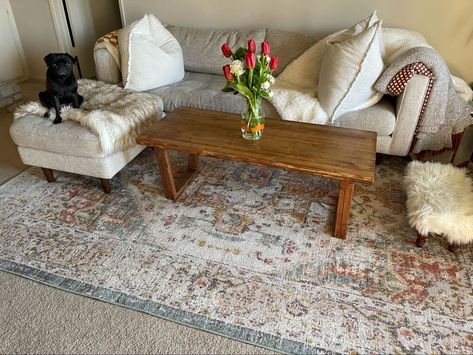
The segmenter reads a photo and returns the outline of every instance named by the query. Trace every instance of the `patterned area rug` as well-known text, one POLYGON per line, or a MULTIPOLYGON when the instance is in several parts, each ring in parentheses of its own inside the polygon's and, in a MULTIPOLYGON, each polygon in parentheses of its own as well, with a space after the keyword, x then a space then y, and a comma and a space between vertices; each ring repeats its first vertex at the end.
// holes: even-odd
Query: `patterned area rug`
MULTIPOLYGON (((151 150, 146 150, 112 180, 113 194, 104 195, 95 179, 60 172, 56 183, 47 184, 38 168, 32 168, 0 187, 0 268, 55 287, 128 307, 246 342, 285 352, 386 352, 473 353, 473 247, 468 245, 455 254, 447 251, 445 241, 439 237, 430 238, 423 250, 415 247, 415 233, 407 224, 405 213, 405 197, 401 184, 406 161, 388 156, 377 165, 376 183, 369 187, 356 186, 347 241, 330 237, 333 228, 338 183, 322 178, 207 158, 203 160, 201 174, 176 204, 164 198, 159 174, 151 150)), ((173 162, 182 167, 185 159, 175 153, 173 162)))

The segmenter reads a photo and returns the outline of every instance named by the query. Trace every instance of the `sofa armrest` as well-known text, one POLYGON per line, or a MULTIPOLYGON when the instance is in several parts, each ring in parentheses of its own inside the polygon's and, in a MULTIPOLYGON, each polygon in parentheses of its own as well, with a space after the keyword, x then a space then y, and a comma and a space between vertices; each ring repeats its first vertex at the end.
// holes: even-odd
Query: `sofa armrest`
POLYGON ((412 144, 420 113, 423 105, 425 94, 428 88, 429 82, 429 78, 421 75, 414 75, 408 82, 402 94, 397 97, 396 106, 396 121, 394 130, 392 134, 392 139, 389 150, 390 155, 404 156, 408 155, 412 144))
POLYGON ((103 81, 107 83, 114 84, 118 84, 122 82, 121 70, 120 69, 112 55, 102 46, 97 42, 96 43, 94 49, 94 57, 96 76, 98 80, 103 81))

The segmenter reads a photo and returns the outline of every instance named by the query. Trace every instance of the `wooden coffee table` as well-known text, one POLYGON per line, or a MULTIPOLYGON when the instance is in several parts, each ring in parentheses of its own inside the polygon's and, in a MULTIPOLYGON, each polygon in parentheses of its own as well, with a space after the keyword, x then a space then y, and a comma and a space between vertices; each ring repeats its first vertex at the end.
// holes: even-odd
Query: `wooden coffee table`
POLYGON ((239 133, 240 115, 207 110, 188 108, 180 108, 170 113, 137 138, 137 143, 154 147, 163 183, 166 198, 176 201, 199 171, 199 155, 244 162, 302 172, 339 180, 340 184, 334 236, 340 238, 346 237, 354 183, 370 184, 374 182, 375 171, 376 133, 330 126, 317 125, 271 119, 267 119, 262 139, 258 141, 245 141, 239 133), (180 182, 174 179, 167 150, 176 150, 189 153, 188 170, 180 182))

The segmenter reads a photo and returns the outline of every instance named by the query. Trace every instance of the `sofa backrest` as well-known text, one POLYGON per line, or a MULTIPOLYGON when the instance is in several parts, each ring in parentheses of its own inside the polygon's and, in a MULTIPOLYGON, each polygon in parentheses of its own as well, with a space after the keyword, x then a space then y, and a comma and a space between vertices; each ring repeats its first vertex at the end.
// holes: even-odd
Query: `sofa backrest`
POLYGON ((240 47, 245 47, 249 38, 253 38, 258 43, 264 41, 265 37, 265 29, 255 30, 215 30, 188 28, 168 25, 167 28, 174 36, 180 44, 183 52, 185 70, 188 71, 223 75, 222 68, 224 65, 230 63, 228 59, 224 57, 221 51, 221 47, 224 43, 228 43, 232 49, 236 49, 240 47))
MULTIPOLYGON (((245 30, 218 30, 196 29, 169 25, 165 27, 176 37, 182 48, 184 59, 185 70, 195 72, 223 75, 222 67, 230 61, 222 55, 221 48, 224 43, 228 43, 234 50, 240 47, 245 47, 249 38, 253 38, 259 45, 265 39, 271 43, 271 54, 279 56, 279 68, 274 72, 276 76, 282 72, 288 64, 298 57, 325 35, 312 35, 275 29, 245 30)), ((416 32, 404 29, 384 28, 385 58, 386 65, 391 63, 401 49, 407 46, 423 46, 427 45, 425 38, 416 32)), ((94 54, 96 65, 97 76, 102 78, 106 81, 115 83, 120 81, 119 57, 116 65, 102 43, 97 42, 94 54)))
POLYGON ((266 29, 266 40, 271 44, 271 54, 279 57, 279 65, 274 74, 276 76, 284 70, 287 65, 302 54, 324 36, 322 35, 307 35, 302 33, 273 29, 266 29))
POLYGON ((253 38, 259 47, 260 43, 266 39, 271 43, 271 54, 279 57, 279 66, 274 75, 279 74, 289 63, 300 55, 307 49, 316 42, 318 38, 314 36, 310 36, 300 33, 269 29, 247 30, 215 30, 190 28, 168 25, 167 28, 179 42, 183 51, 185 70, 188 71, 223 75, 222 67, 230 61, 224 57, 221 51, 221 47, 224 43, 228 43, 233 50, 247 46, 248 39, 253 38))

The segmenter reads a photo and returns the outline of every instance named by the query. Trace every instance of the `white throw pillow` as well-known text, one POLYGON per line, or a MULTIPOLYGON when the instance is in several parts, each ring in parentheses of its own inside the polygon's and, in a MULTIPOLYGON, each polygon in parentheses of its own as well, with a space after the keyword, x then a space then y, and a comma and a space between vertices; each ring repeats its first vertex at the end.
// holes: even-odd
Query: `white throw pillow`
POLYGON ((148 14, 118 32, 118 38, 121 60, 121 68, 124 88, 139 91, 144 91, 175 83, 183 79, 184 75, 184 67, 182 51, 178 42, 173 36, 160 22, 154 15, 148 14))
POLYGON ((333 122, 344 113, 372 106, 382 98, 383 94, 378 92, 374 88, 374 84, 384 69, 384 65, 382 57, 383 45, 381 22, 379 21, 360 32, 360 27, 354 27, 327 43, 319 74, 318 97, 322 106, 333 122))
POLYGON ((349 36, 350 35, 352 36, 360 33, 372 26, 376 23, 380 21, 379 20, 377 16, 377 10, 373 11, 369 17, 365 19, 360 21, 345 31, 344 34, 345 35, 349 36))
POLYGON ((373 13, 367 18, 360 21, 351 27, 347 29, 340 30, 325 37, 320 40, 293 61, 278 75, 278 79, 300 89, 315 90, 315 94, 317 94, 317 89, 321 64, 327 46, 327 42, 332 41, 341 36, 352 36, 361 32, 379 21, 375 10, 373 13))

